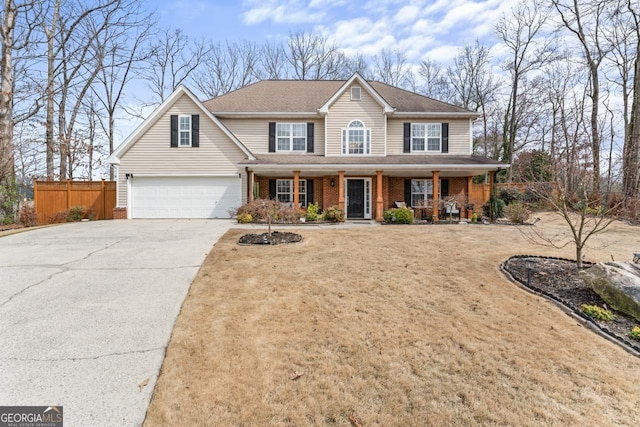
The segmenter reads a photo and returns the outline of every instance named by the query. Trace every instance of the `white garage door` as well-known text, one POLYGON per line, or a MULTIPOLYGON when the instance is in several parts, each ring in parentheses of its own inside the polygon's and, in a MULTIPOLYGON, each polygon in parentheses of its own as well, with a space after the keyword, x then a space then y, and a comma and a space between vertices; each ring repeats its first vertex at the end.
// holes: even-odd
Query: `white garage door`
POLYGON ((241 206, 241 179, 237 177, 135 177, 131 183, 132 218, 230 218, 229 210, 241 206))

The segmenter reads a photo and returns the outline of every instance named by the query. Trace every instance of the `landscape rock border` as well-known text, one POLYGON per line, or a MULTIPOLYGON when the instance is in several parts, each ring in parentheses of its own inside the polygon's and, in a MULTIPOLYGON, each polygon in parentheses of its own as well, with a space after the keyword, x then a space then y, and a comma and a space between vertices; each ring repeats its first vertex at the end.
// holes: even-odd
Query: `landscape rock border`
MULTIPOLYGON (((620 337, 608 329, 600 326, 594 322, 582 312, 572 309, 559 298, 539 288, 529 285, 524 281, 518 280, 507 270, 506 266, 510 260, 520 258, 532 258, 557 260, 575 262, 575 260, 565 258, 533 255, 513 255, 500 264, 500 269, 510 281, 517 285, 522 289, 527 291, 535 295, 542 296, 555 304, 567 314, 575 319, 588 328, 609 341, 618 345, 631 354, 640 358, 640 345, 633 345, 626 342, 620 337)), ((582 265, 589 266, 594 264, 590 262, 584 261, 582 265)))
POLYGON ((260 234, 249 233, 242 236, 238 239, 238 244, 245 246, 256 246, 265 245, 270 246, 282 244, 298 243, 303 240, 302 236, 298 233, 288 232, 273 231, 270 237, 268 231, 260 234))

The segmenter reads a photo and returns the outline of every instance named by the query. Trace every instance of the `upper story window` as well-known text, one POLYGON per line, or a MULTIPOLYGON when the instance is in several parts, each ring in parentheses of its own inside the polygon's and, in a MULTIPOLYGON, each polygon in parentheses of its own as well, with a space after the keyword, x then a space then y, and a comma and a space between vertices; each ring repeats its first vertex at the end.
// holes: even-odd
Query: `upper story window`
POLYGON ((191 115, 179 115, 179 146, 183 147, 186 146, 191 146, 191 115))
POLYGON ((347 128, 342 128, 342 154, 349 155, 367 155, 371 154, 371 130, 365 127, 365 124, 359 120, 354 120, 349 123, 347 128))
POLYGON ((351 88, 351 100, 353 101, 357 101, 361 100, 361 88, 357 86, 351 88))
POLYGON ((276 151, 296 151, 305 152, 307 148, 306 144, 307 142, 307 123, 276 123, 276 151))
POLYGON ((437 152, 441 152, 442 134, 441 130, 443 126, 439 123, 411 123, 411 151, 414 152, 418 151, 437 152))

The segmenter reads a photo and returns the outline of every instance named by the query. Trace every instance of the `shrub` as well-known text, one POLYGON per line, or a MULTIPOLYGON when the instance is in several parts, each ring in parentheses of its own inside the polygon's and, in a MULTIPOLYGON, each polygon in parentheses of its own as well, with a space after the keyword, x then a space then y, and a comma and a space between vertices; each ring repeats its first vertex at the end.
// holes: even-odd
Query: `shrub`
POLYGON ((499 193, 499 198, 503 200, 507 206, 513 202, 515 202, 521 200, 521 194, 516 188, 508 187, 507 188, 503 188, 499 193))
POLYGON ((20 209, 19 218, 20 224, 21 224, 27 227, 38 225, 38 218, 37 214, 33 205, 24 204, 20 209))
POLYGON ((632 339, 639 340, 640 340, 640 327, 638 326, 634 326, 630 332, 629 335, 632 339))
POLYGON ((237 222, 243 224, 250 223, 253 221, 253 217, 251 214, 247 213, 245 213, 237 215, 237 222))
POLYGON ((66 211, 61 211, 47 218, 47 224, 57 224, 64 223, 68 222, 68 211, 64 210, 66 211))
POLYGON ((522 203, 518 202, 514 202, 504 207, 504 213, 506 217, 512 222, 516 224, 523 224, 530 218, 530 213, 526 205, 522 203))
POLYGON ((301 218, 305 217, 305 211, 302 209, 296 208, 283 204, 281 204, 280 208, 277 215, 277 221, 284 223, 299 223, 301 218))
POLYGON ((581 307, 581 312, 590 317, 595 319, 609 321, 615 319, 615 315, 610 311, 595 305, 591 305, 583 304, 581 307))
POLYGON ((386 211, 383 214, 384 221, 388 223, 403 224, 409 224, 413 223, 413 211, 409 208, 393 208, 386 211))
POLYGON ((471 217, 471 221, 472 223, 476 223, 478 221, 478 217, 476 213, 473 213, 471 217))
POLYGON ((328 208, 327 208, 322 215, 322 219, 332 222, 340 222, 344 221, 344 211, 338 207, 336 206, 332 206, 328 208))
POLYGON ((67 213, 67 222, 78 222, 84 219, 93 219, 94 215, 90 208, 78 205, 71 207, 67 213))
POLYGON ((312 203, 308 205, 305 217, 307 221, 317 221, 319 217, 319 208, 317 203, 312 203))
POLYGON ((494 218, 500 218, 504 216, 503 212, 505 207, 505 203, 502 199, 491 196, 489 202, 485 203, 482 207, 484 217, 491 218, 490 211, 490 207, 493 203, 494 207, 494 218))

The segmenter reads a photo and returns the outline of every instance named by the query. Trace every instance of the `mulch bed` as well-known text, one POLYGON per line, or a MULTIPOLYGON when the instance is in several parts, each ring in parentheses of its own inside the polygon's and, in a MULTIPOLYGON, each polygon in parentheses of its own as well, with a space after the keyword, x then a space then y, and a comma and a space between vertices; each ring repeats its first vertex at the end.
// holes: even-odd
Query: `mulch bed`
MULTIPOLYGON (((632 328, 640 325, 634 318, 611 308, 579 277, 575 261, 556 258, 528 256, 515 256, 510 258, 503 264, 503 268, 516 280, 524 286, 562 304, 579 316, 591 322, 612 338, 640 352, 640 342, 632 339, 628 335, 632 328), (582 304, 595 305, 606 308, 615 314, 616 318, 611 321, 604 321, 588 317, 579 310, 582 304), (534 261, 529 283, 527 261, 534 261)), ((585 262, 583 267, 587 268, 593 264, 585 262)))
POLYGON ((0 225, 0 231, 5 231, 9 230, 18 229, 24 228, 24 226, 20 224, 9 224, 7 225, 0 225))
POLYGON ((270 236, 268 233, 256 234, 247 234, 240 237, 239 244, 248 245, 274 245, 288 243, 293 243, 302 241, 302 237, 300 234, 289 232, 285 232, 273 231, 270 236))

